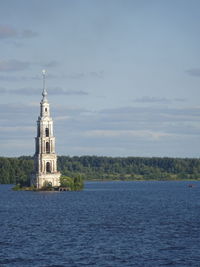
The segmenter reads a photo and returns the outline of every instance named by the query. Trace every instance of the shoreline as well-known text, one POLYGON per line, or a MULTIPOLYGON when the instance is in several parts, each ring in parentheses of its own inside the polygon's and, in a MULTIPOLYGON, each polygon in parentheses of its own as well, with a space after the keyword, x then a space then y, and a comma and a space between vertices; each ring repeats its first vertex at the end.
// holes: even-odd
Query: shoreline
POLYGON ((160 182, 167 181, 189 181, 187 182, 194 181, 200 181, 200 178, 196 179, 162 179, 164 180, 160 179, 161 180, 155 179, 128 179, 124 180, 120 179, 90 179, 84 181, 87 182, 109 182, 113 181, 120 182, 138 182, 142 181, 140 182, 149 181, 156 181, 160 182))
MULTIPOLYGON (((168 179, 163 180, 151 179, 147 179, 131 180, 127 180, 113 179, 115 180, 109 179, 104 179, 106 180, 98 179, 86 180, 83 182, 100 182, 104 183, 109 182, 182 182, 198 182, 200 181, 200 177, 199 179, 178 179, 174 180, 168 179)), ((16 185, 12 184, 0 184, 1 185, 9 185, 14 187, 10 188, 14 191, 27 191, 44 192, 55 192, 72 191, 80 191, 83 189, 76 190, 72 190, 69 188, 62 188, 62 190, 57 190, 59 189, 54 190, 54 189, 49 190, 38 189, 29 187, 17 188, 16 185)))

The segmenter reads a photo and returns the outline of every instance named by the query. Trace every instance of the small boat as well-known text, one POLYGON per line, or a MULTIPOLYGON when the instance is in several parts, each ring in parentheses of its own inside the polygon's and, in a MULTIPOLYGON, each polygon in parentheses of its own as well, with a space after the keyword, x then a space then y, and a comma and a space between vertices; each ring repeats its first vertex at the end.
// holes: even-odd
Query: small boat
POLYGON ((188 184, 188 187, 196 187, 196 185, 194 184, 188 184))

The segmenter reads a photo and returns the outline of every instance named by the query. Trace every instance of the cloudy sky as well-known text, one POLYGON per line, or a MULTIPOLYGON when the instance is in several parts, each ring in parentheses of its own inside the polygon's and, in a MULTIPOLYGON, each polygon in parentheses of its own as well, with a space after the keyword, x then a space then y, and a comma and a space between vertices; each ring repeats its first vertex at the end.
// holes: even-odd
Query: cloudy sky
POLYGON ((36 134, 36 121, 39 114, 39 104, 41 99, 42 83, 41 71, 44 67, 47 71, 48 98, 51 105, 51 112, 54 122, 57 150, 58 155, 148 156, 199 157, 200 153, 200 14, 200 0, 36 0, 0 0, 0 156, 34 155, 34 138, 36 134))

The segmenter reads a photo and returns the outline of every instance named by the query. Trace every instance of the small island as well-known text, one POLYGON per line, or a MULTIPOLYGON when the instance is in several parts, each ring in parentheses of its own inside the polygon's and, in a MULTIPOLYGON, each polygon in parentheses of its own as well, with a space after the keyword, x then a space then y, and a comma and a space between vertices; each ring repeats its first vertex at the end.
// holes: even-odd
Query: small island
POLYGON ((58 186, 52 186, 52 183, 47 181, 45 181, 43 187, 39 188, 35 187, 37 186, 32 185, 31 186, 27 179, 27 181, 23 181, 20 183, 16 184, 13 188, 14 191, 56 191, 79 191, 83 189, 84 187, 84 183, 82 178, 81 175, 78 175, 74 178, 66 176, 61 176, 60 179, 60 185, 58 186))

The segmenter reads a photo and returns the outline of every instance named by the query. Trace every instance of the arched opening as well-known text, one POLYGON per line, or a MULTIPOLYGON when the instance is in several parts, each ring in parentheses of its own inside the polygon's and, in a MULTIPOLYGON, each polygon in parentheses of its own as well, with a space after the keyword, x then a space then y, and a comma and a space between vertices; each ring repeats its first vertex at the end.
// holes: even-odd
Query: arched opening
POLYGON ((46 142, 46 153, 50 153, 50 146, 49 142, 46 142))
POLYGON ((49 173, 51 172, 51 166, 49 162, 47 162, 46 165, 46 172, 49 173))
POLYGON ((47 112, 47 108, 45 108, 45 112, 47 112))
POLYGON ((49 137, 49 128, 47 128, 46 127, 45 132, 46 137, 49 137))
POLYGON ((40 137, 40 125, 38 125, 37 130, 37 137, 40 137))
POLYGON ((39 152, 39 142, 37 138, 35 144, 35 149, 37 155, 39 152))
POLYGON ((45 180, 43 184, 43 188, 47 189, 50 188, 48 189, 52 188, 52 182, 45 180))

